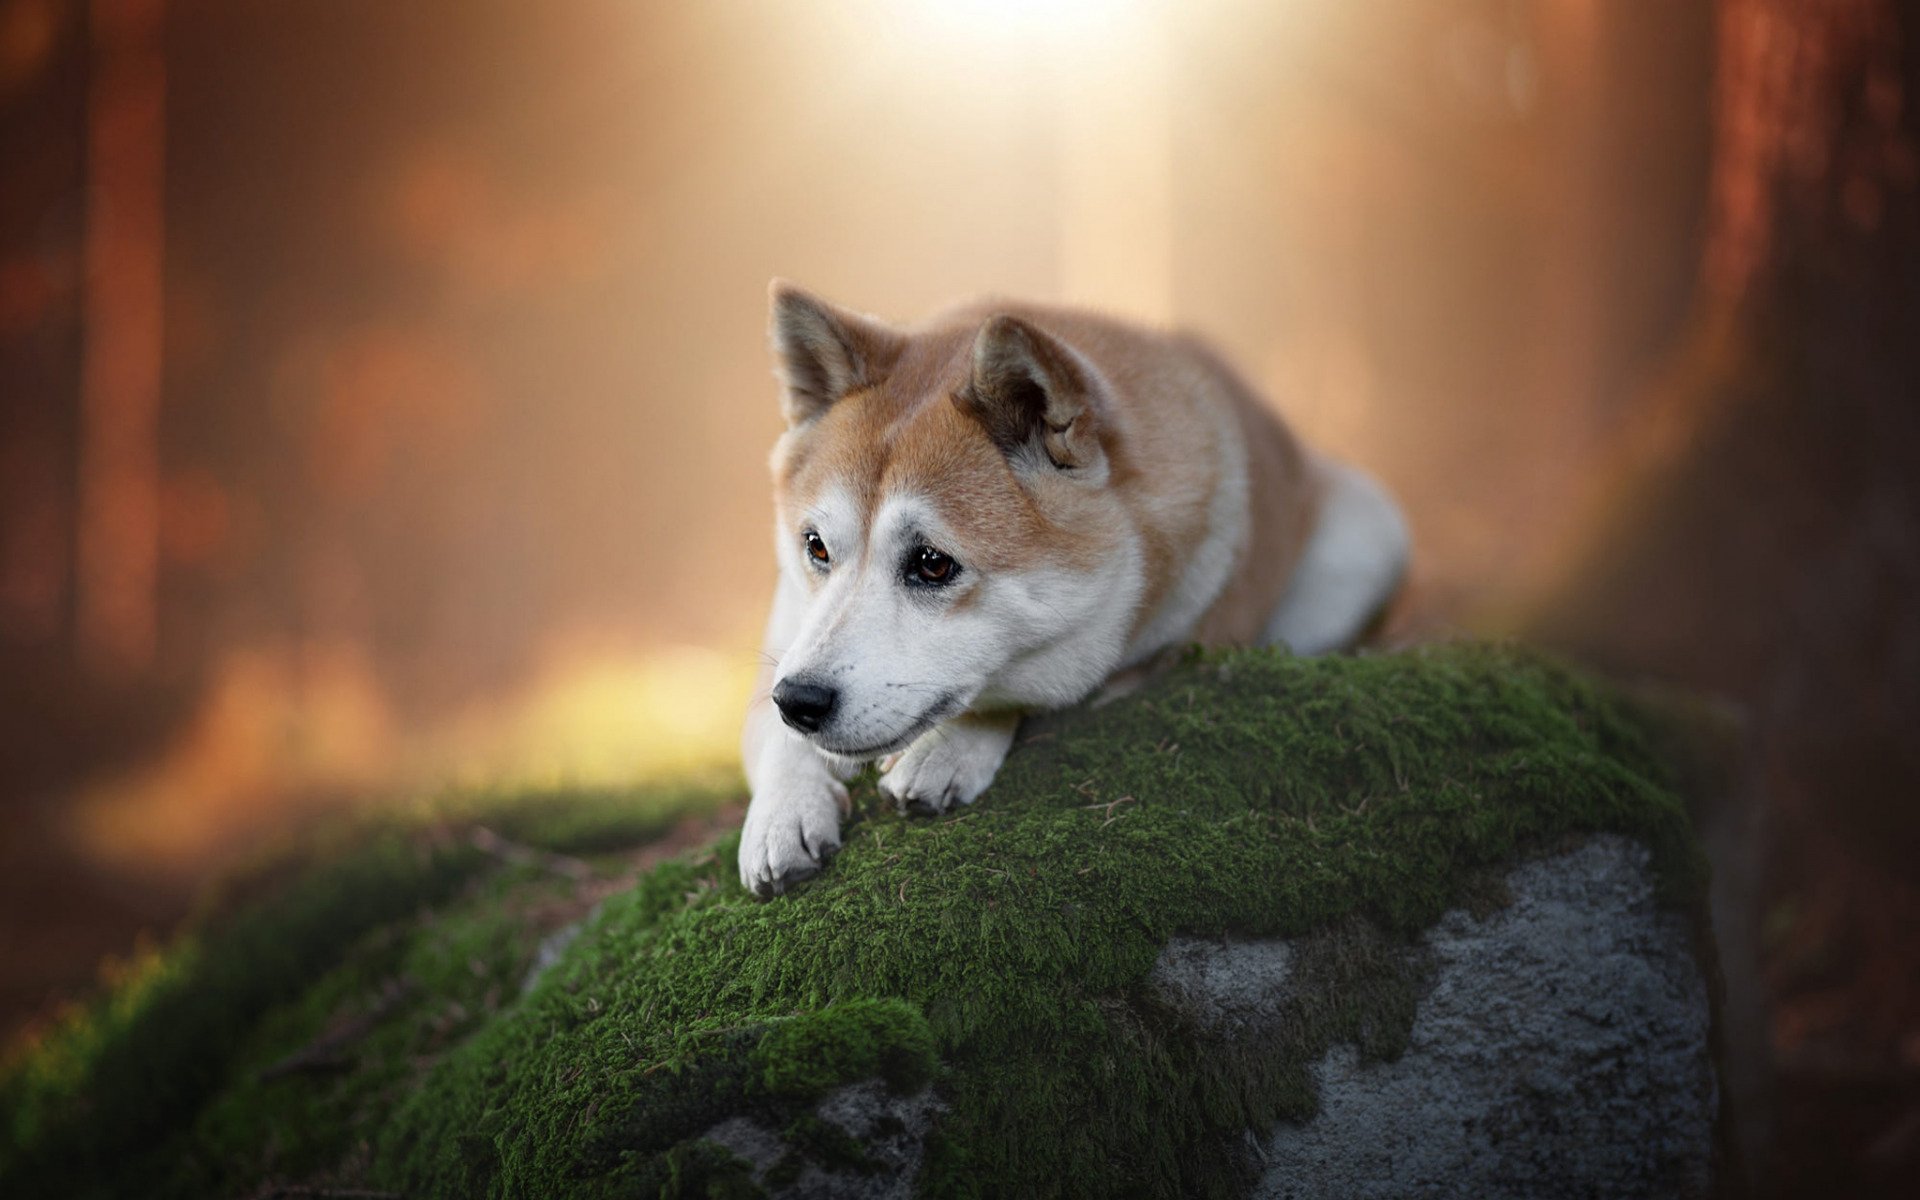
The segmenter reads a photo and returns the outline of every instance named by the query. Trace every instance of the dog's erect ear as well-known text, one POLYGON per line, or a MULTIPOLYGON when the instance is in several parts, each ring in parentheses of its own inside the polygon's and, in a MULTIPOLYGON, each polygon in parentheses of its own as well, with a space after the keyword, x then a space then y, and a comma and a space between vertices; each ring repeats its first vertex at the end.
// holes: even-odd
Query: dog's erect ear
POLYGON ((980 421, 993 441, 1018 465, 1077 470, 1098 467, 1103 461, 1090 378, 1073 353, 1046 333, 1015 317, 999 315, 989 318, 974 340, 970 385, 955 398, 964 410, 980 421))
POLYGON ((771 285, 770 337, 776 361, 776 372, 784 384, 783 412, 790 426, 796 426, 816 416, 845 395, 878 382, 898 356, 902 335, 873 319, 839 309, 777 278, 771 285))

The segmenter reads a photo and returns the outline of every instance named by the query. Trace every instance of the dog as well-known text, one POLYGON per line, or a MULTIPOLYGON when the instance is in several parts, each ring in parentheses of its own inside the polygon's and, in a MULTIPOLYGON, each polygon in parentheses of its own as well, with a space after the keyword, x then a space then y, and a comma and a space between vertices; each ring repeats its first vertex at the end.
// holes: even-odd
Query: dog
POLYGON ((1306 655, 1350 646, 1397 593, 1409 558, 1409 530, 1392 497, 1365 473, 1308 451, 1227 363, 1194 337, 1149 330, 1089 311, 1005 301, 968 304, 905 328, 853 313, 776 279, 771 288, 770 334, 787 426, 772 454, 779 576, 765 637, 761 689, 747 716, 741 749, 752 795, 738 851, 742 885, 767 897, 815 874, 838 848, 848 780, 867 762, 882 760, 879 788, 906 810, 944 811, 976 800, 993 780, 1024 713, 1073 705, 1180 644, 1285 644, 1306 655))

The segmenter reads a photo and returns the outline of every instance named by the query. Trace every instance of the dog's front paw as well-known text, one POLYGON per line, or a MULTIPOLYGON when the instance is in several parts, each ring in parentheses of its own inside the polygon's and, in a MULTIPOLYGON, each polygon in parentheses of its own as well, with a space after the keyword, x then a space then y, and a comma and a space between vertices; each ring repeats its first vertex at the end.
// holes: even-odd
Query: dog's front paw
POLYGON ((781 894, 789 886, 814 876, 841 846, 840 819, 848 798, 845 787, 836 781, 812 779, 796 784, 776 783, 753 796, 743 828, 738 859, 742 886, 763 897, 781 894))
POLYGON ((1012 742, 1017 718, 962 717, 934 727, 903 751, 879 781, 880 788, 904 810, 943 812, 956 805, 970 803, 989 787, 1012 742))

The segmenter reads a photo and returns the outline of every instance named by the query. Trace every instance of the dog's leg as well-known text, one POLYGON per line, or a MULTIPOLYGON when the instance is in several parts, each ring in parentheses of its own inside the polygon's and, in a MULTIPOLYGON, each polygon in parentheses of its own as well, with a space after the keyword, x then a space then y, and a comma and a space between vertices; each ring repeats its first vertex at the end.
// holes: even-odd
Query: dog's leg
POLYGON ((798 627, 801 602, 792 585, 783 579, 777 590, 763 646, 763 667, 742 735, 742 757, 752 795, 742 832, 738 862, 742 885, 760 896, 777 895, 790 885, 815 875, 841 844, 840 821, 849 801, 842 779, 849 766, 831 762, 782 722, 769 695, 778 660, 798 627))
POLYGON ((1280 605, 1270 619, 1263 639, 1268 643, 1286 642, 1297 654, 1317 655, 1349 646, 1394 596, 1406 570, 1410 541, 1404 517, 1384 488, 1369 476, 1343 464, 1321 460, 1326 486, 1321 513, 1280 605))
POLYGON ((938 813, 960 804, 969 804, 988 788, 1010 747, 1020 719, 1017 714, 980 715, 968 713, 939 724, 908 746, 878 782, 882 791, 894 799, 903 810, 922 809, 938 813))
POLYGON ((763 896, 781 894, 787 886, 814 876, 841 844, 840 821, 848 802, 847 790, 825 759, 799 737, 782 728, 770 730, 756 770, 751 773, 752 797, 742 831, 739 859, 741 882, 749 890, 763 896))

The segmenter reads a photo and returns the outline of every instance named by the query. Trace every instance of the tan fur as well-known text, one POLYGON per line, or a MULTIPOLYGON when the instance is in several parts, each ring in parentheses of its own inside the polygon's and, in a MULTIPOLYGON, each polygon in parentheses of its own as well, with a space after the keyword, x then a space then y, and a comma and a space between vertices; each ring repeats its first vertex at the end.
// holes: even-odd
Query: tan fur
POLYGON ((768 896, 819 870, 837 847, 845 779, 860 761, 886 760, 879 787, 903 806, 939 810, 971 802, 990 786, 1024 712, 1073 704, 1135 673, 1172 645, 1283 642, 1306 654, 1348 646, 1397 585, 1407 558, 1406 524, 1388 494, 1361 471, 1309 455, 1252 390, 1204 344, 1080 310, 998 301, 967 306, 899 329, 776 283, 772 329, 789 427, 773 454, 780 577, 767 627, 765 690, 750 709, 741 745, 753 796, 740 841, 742 885, 768 896))
POLYGON ((1280 599, 1318 508, 1318 496, 1306 455, 1287 427, 1216 354, 1192 337, 1156 333, 1084 311, 1005 302, 988 302, 953 311, 908 331, 885 379, 832 405, 787 445, 775 465, 776 503, 795 535, 810 502, 823 486, 854 487, 867 517, 890 487, 909 487, 935 499, 964 540, 955 553, 998 570, 1053 561, 1084 570, 1125 538, 1138 538, 1146 577, 1134 630, 1151 618, 1186 565, 1186 553, 1206 535, 1207 503, 1228 455, 1244 452, 1249 485, 1248 529, 1226 586, 1192 632, 1192 639, 1211 644, 1253 644, 1280 599), (966 386, 973 338, 989 315, 1016 315, 1085 356, 1108 386, 1102 445, 1111 463, 1110 486, 1094 496, 1063 481, 1036 480, 1024 487, 985 431, 950 400, 966 386), (1221 445, 1213 412, 1228 410, 1240 446, 1221 445))
POLYGON ((1206 645, 1249 645, 1260 640, 1278 600, 1283 594, 1320 510, 1321 489, 1303 449, 1285 425, 1231 369, 1201 342, 1186 338, 1185 345, 1210 367, 1213 378, 1222 381, 1242 433, 1247 453, 1249 534, 1228 584, 1194 629, 1193 640, 1206 645))

